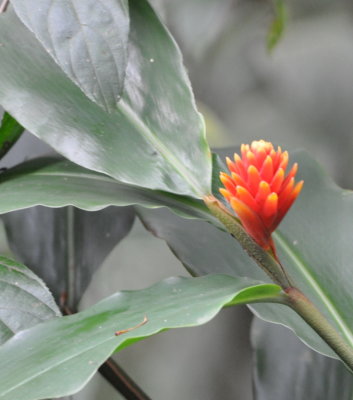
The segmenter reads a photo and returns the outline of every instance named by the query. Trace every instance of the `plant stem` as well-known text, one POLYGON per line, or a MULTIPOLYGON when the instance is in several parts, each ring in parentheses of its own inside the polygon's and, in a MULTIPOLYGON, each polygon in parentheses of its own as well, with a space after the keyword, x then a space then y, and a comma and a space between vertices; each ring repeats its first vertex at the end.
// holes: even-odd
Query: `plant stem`
POLYGON ((76 274, 75 249, 74 241, 75 239, 75 215, 73 206, 69 206, 65 208, 66 212, 66 222, 67 228, 66 232, 67 248, 66 260, 67 274, 67 280, 66 278, 67 286, 67 297, 66 301, 69 308, 70 307, 73 311, 77 302, 76 295, 76 274))
POLYGON ((0 5, 0 14, 6 11, 6 9, 9 3, 9 0, 3 0, 1 4, 0 5))
POLYGON ((113 359, 109 358, 98 370, 103 377, 121 394, 128 400, 151 400, 151 398, 143 392, 131 378, 115 363, 113 359))
MULTIPOLYGON (((281 297, 277 297, 273 299, 267 299, 268 302, 279 302, 290 307, 305 320, 336 353, 353 374, 353 349, 319 310, 300 290, 295 287, 285 270, 277 258, 275 254, 273 256, 260 247, 256 243, 245 231, 239 222, 214 196, 204 196, 204 201, 212 213, 238 241, 245 250, 270 277, 275 283, 281 286, 285 294, 281 297)), ((260 299, 254 299, 255 303, 260 299)))
POLYGON ((353 349, 342 337, 326 318, 306 296, 299 290, 296 288, 292 287, 284 290, 287 295, 287 305, 291 307, 295 311, 304 319, 337 354, 350 370, 353 373, 353 349))
POLYGON ((260 268, 264 270, 276 284, 280 285, 284 289, 293 286, 288 276, 279 262, 275 259, 273 255, 263 249, 249 236, 236 218, 225 208, 221 202, 212 195, 204 197, 204 201, 211 212, 225 227, 230 234, 239 242, 248 255, 256 261, 260 268))

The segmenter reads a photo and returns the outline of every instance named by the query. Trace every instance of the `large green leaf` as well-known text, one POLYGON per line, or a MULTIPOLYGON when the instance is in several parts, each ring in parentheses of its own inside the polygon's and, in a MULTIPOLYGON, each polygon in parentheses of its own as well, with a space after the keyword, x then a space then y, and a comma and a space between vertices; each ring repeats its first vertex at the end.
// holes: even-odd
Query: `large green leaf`
POLYGON ((311 350, 302 343, 290 332, 281 326, 265 323, 255 318, 253 323, 251 336, 254 353, 254 372, 253 383, 255 400, 272 400, 276 399, 297 400, 307 399, 318 400, 351 400, 353 395, 353 377, 341 362, 321 355, 311 350))
POLYGON ((60 315, 60 312, 55 303, 48 289, 42 281, 27 268, 21 264, 0 256, 0 345, 6 341, 16 333, 22 330, 33 326, 41 322, 51 319, 60 315))
POLYGON ((32 31, 47 51, 54 59, 68 76, 72 80, 80 87, 87 96, 108 111, 115 109, 122 93, 128 56, 127 51, 128 45, 129 23, 128 0, 106 0, 102 2, 94 0, 77 1, 73 0, 36 0, 35 7, 31 0, 12 0, 11 2, 17 14, 25 25, 32 31))
POLYGON ((23 126, 71 160, 90 169, 103 172, 121 181, 149 188, 200 197, 210 191, 211 169, 211 156, 205 139, 203 119, 196 109, 189 82, 182 64, 180 52, 174 41, 145 0, 130 1, 129 61, 127 66, 123 95, 117 106, 117 110, 109 114, 88 99, 78 87, 68 78, 36 39, 10 9, 1 17, 0 32, 1 41, 0 52, 0 102, 23 126))
MULTIPOLYGON (((349 343, 353 346, 353 320, 351 310, 353 302, 351 283, 353 279, 353 248, 350 244, 350 239, 353 235, 353 224, 349 216, 353 214, 353 193, 337 187, 323 172, 319 165, 303 152, 292 153, 292 160, 299 163, 298 179, 304 179, 305 183, 304 188, 299 198, 282 223, 274 236, 280 259, 298 287, 307 295, 349 343)), ((183 220, 164 211, 152 211, 140 209, 139 213, 144 223, 153 233, 167 241, 173 251, 192 273, 199 275, 207 273, 224 273, 264 280, 268 279, 230 236, 201 221, 191 221, 183 220)), ((310 346, 316 350, 332 357, 337 357, 315 332, 295 313, 281 305, 262 304, 252 306, 253 311, 262 318, 288 326, 310 346)))
POLYGON ((24 129, 18 122, 7 113, 5 112, 2 118, 0 125, 0 158, 4 156, 19 138, 23 134, 24 129))
POLYGON ((134 220, 134 211, 132 207, 110 207, 100 211, 92 212, 83 211, 72 207, 53 209, 42 207, 35 207, 7 214, 2 216, 5 226, 10 247, 19 259, 46 282, 58 302, 66 298, 66 303, 71 309, 75 310, 94 273, 117 243, 127 235, 130 230, 134 220))
POLYGON ((0 347, 0 357, 3 361, 0 373, 0 399, 5 400, 19 399, 24 400, 35 400, 72 394, 82 388, 99 366, 114 350, 122 348, 146 337, 171 328, 196 326, 205 323, 215 316, 223 306, 236 304, 268 297, 275 297, 280 294, 279 286, 267 285, 248 280, 216 275, 199 278, 170 278, 147 289, 136 291, 119 292, 87 310, 72 316, 62 318, 42 324, 16 335, 0 347), (146 315, 148 322, 132 331, 116 336, 114 332, 137 326, 146 315))
POLYGON ((167 192, 151 190, 118 182, 107 176, 78 166, 70 162, 51 158, 39 158, 22 164, 1 174, 0 179, 1 194, 0 199, 0 214, 39 205, 51 207, 60 207, 71 205, 85 210, 94 211, 113 205, 118 206, 124 206, 134 204, 139 204, 148 207, 158 207, 167 206, 172 208, 177 212, 187 216, 195 216, 206 219, 210 218, 207 208, 202 202, 187 196, 175 195, 167 192))

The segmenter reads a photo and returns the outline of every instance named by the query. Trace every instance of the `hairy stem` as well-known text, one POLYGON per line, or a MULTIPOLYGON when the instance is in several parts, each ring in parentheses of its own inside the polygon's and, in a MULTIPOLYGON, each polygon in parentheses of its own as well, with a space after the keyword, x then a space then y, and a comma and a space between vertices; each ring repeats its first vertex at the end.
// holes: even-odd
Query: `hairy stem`
MULTIPOLYGON (((353 349, 319 310, 300 290, 295 287, 276 255, 266 251, 256 244, 252 239, 245 231, 239 222, 213 195, 204 197, 204 201, 212 213, 238 241, 245 250, 270 277, 275 283, 281 286, 284 291, 283 295, 272 299, 263 299, 262 301, 282 303, 290 307, 305 320, 336 353, 350 370, 353 373, 353 349)), ((253 302, 259 302, 258 298, 253 302)))
POLYGON ((353 373, 353 349, 342 337, 326 318, 306 296, 299 290, 296 288, 292 287, 284 290, 287 295, 287 305, 291 307, 295 311, 308 323, 337 354, 350 370, 353 373))
POLYGON ((269 276, 273 281, 284 289, 293 286, 288 276, 281 265, 270 252, 267 252, 263 249, 249 236, 236 218, 225 208, 221 202, 217 200, 214 196, 204 196, 204 201, 211 212, 225 227, 230 234, 240 243, 243 248, 269 276))

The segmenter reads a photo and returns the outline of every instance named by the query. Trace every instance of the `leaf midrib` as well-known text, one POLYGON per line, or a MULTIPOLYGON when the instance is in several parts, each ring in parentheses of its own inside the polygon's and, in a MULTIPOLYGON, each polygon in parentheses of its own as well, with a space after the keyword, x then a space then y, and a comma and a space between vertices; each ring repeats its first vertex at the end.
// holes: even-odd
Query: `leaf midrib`
POLYGON ((200 188, 199 184, 183 165, 172 153, 158 138, 151 130, 147 125, 143 123, 136 113, 124 99, 121 99, 118 104, 118 108, 146 140, 154 146, 158 151, 169 163, 184 179, 189 185, 193 190, 195 194, 202 198, 206 193, 200 188))
POLYGON ((35 172, 31 174, 34 176, 49 176, 69 178, 75 178, 91 180, 95 180, 105 182, 112 184, 118 184, 116 185, 122 184, 131 187, 135 187, 135 186, 125 183, 117 181, 112 178, 101 175, 94 171, 92 171, 92 175, 84 174, 86 173, 64 172, 48 171, 46 172, 35 172))
POLYGON ((293 262, 301 273, 304 278, 324 304, 327 310, 333 319, 340 328, 344 336, 352 348, 353 346, 353 333, 340 314, 330 299, 325 293, 311 273, 309 268, 306 263, 301 260, 296 253, 292 250, 284 236, 277 231, 274 235, 276 239, 279 243, 283 250, 293 262))

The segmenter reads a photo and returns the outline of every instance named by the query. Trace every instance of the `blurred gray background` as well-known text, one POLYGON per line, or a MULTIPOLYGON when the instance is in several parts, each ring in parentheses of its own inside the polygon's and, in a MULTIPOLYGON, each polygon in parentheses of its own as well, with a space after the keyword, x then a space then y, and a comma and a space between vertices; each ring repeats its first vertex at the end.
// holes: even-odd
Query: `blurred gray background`
MULTIPOLYGON (((212 146, 218 147, 245 143, 262 138, 290 149, 305 148, 317 159, 337 182, 348 189, 353 187, 352 167, 353 130, 353 3, 349 1, 301 0, 289 4, 287 28, 283 38, 271 54, 267 52, 265 43, 266 31, 273 17, 271 1, 260 0, 154 0, 153 4, 176 38, 182 50, 199 105, 206 118, 209 140, 212 146)), ((196 328, 166 332, 124 350, 114 357, 152 398, 158 400, 227 400, 234 399, 251 400, 251 355, 249 345, 249 327, 252 317, 244 306, 225 310, 209 324, 196 328)), ((142 288, 168 276, 187 274, 163 242, 151 236, 137 221, 130 235, 111 253, 95 276, 81 303, 83 309, 117 290, 142 288)), ((26 158, 43 153, 49 149, 27 133, 2 161, 2 166, 8 166, 26 158)), ((98 374, 87 387, 71 399, 77 400, 114 399, 122 398, 98 374)), ((6 244, 2 244, 1 251, 6 251, 6 244)))

